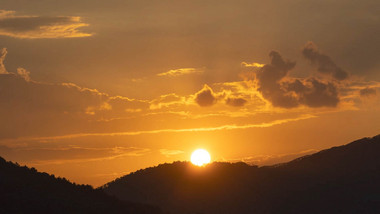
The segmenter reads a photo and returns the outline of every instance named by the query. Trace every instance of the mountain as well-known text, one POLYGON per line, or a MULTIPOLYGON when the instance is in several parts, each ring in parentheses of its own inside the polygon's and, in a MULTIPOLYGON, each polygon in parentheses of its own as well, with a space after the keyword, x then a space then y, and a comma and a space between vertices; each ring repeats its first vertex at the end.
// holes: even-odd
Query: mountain
POLYGON ((107 193, 123 200, 159 205, 166 211, 173 213, 194 213, 215 214, 234 213, 238 214, 251 213, 380 213, 380 135, 370 138, 364 138, 343 146, 335 147, 296 159, 287 163, 266 167, 251 166, 244 163, 213 163, 203 167, 197 167, 187 162, 175 162, 171 164, 164 164, 135 172, 117 179, 100 187, 107 193))
POLYGON ((34 168, 22 167, 17 164, 6 161, 0 157, 0 213, 8 214, 19 213, 53 213, 57 214, 62 213, 81 213, 79 214, 89 213, 93 214, 98 213, 117 213, 150 214, 161 213, 158 207, 122 201, 110 196, 106 195, 103 191, 94 189, 88 185, 77 185, 68 181, 63 178, 57 178, 53 175, 37 172, 34 168))

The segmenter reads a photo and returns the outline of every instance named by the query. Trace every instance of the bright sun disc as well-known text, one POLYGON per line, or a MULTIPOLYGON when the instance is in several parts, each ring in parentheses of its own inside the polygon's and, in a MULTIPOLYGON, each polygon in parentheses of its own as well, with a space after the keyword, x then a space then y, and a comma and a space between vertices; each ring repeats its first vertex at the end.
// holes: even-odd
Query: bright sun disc
POLYGON ((206 164, 210 163, 211 159, 210 155, 206 150, 202 149, 198 149, 194 151, 191 156, 191 161, 194 165, 201 166, 205 165, 206 164))

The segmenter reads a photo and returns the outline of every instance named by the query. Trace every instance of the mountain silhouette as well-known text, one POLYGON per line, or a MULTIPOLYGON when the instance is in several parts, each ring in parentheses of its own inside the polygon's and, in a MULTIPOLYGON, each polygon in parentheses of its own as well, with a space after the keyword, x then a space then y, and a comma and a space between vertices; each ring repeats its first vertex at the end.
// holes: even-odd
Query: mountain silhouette
POLYGON ((164 164, 135 172, 117 179, 101 187, 105 192, 122 200, 158 205, 165 211, 176 214, 187 213, 221 214, 230 213, 242 214, 249 213, 380 213, 380 135, 370 138, 364 138, 343 146, 335 147, 296 159, 287 163, 263 167, 251 166, 244 163, 224 163, 216 162, 203 167, 197 167, 188 162, 175 162, 171 164, 164 164))
POLYGON ((65 213, 76 213, 80 214, 89 213, 93 214, 100 213, 113 213, 150 214, 161 213, 158 207, 122 201, 110 196, 106 195, 103 191, 95 189, 88 185, 78 185, 70 182, 64 178, 57 178, 53 175, 37 172, 35 168, 22 167, 17 164, 6 161, 0 157, 0 213, 8 214, 19 213, 52 213, 56 214, 65 213))

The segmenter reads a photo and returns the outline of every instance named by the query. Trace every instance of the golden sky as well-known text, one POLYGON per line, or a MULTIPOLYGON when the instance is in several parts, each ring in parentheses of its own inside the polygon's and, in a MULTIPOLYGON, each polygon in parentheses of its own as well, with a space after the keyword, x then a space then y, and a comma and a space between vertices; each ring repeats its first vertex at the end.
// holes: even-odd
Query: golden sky
POLYGON ((0 0, 0 155, 9 160, 35 167, 39 170, 66 177, 71 181, 98 186, 127 173, 161 163, 189 159, 192 151, 198 148, 208 149, 214 161, 243 161, 259 165, 274 164, 330 147, 344 144, 356 139, 380 134, 380 64, 378 58, 380 54, 378 1, 331 0, 284 0, 280 1, 224 0, 152 0, 148 1, 130 0, 68 0, 64 1, 42 0, 0 0))

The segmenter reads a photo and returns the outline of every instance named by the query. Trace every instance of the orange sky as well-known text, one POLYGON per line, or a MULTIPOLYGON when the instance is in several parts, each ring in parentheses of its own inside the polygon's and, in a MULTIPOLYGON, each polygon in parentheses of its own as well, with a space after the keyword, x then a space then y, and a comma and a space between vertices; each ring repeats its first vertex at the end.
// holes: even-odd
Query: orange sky
POLYGON ((9 160, 35 167, 39 170, 66 177, 71 181, 98 186, 129 172, 166 162, 189 160, 192 150, 203 148, 210 152, 214 161, 243 161, 261 165, 278 163, 323 149, 347 143, 358 138, 380 134, 380 117, 379 28, 379 14, 374 10, 380 6, 377 1, 365 0, 358 5, 356 1, 299 0, 269 1, 215 1, 173 1, 165 0, 139 1, 111 0, 107 1, 81 0, 54 1, 0 0, 0 155, 9 160))

